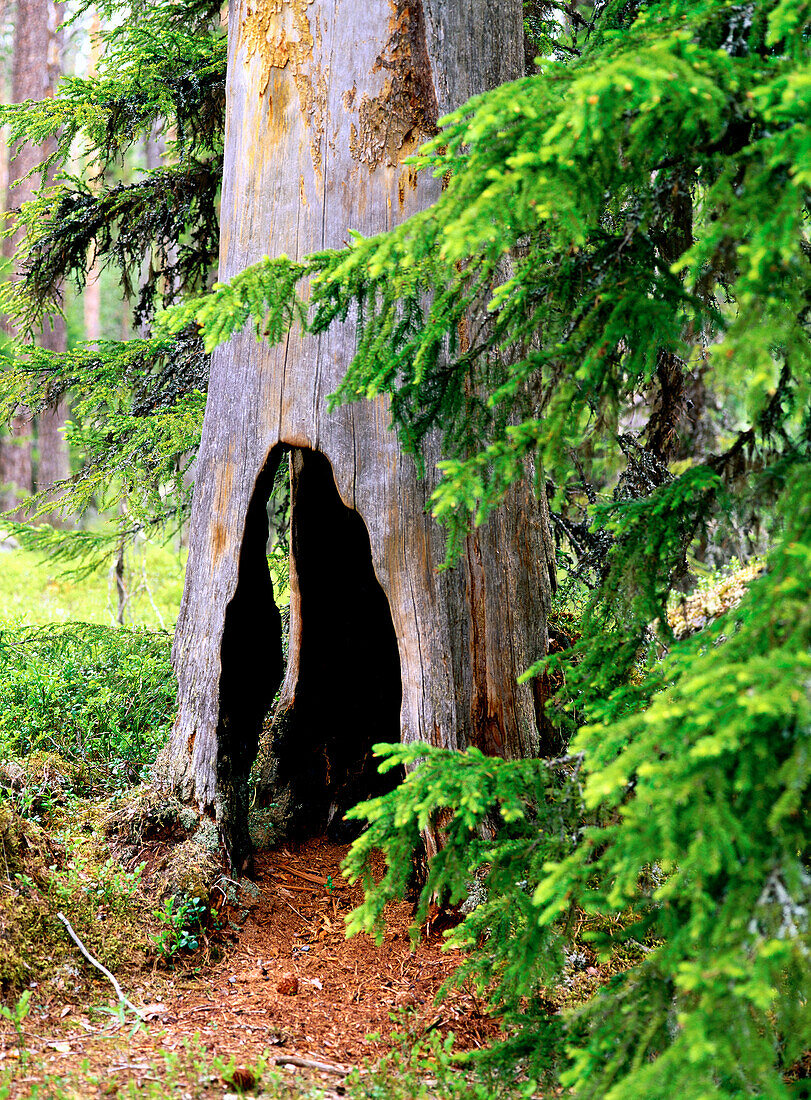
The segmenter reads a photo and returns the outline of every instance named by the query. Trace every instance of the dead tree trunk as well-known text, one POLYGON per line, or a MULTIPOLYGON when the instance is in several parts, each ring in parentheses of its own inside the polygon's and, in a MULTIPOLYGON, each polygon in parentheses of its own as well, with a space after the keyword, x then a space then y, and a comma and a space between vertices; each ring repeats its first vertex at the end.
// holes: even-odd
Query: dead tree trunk
MULTIPOLYGON (((373 779, 369 749, 376 741, 421 740, 456 750, 473 744, 492 754, 515 758, 541 751, 542 704, 539 685, 517 686, 518 673, 545 651, 552 564, 546 509, 525 485, 467 543, 462 561, 451 571, 437 572, 444 557, 443 534, 425 513, 434 475, 422 481, 391 430, 387 402, 365 402, 327 413, 326 398, 337 387, 355 351, 355 331, 350 320, 316 339, 293 331, 282 346, 268 347, 246 332, 215 353, 197 472, 186 586, 173 651, 179 682, 179 714, 170 744, 158 765, 159 782, 215 816, 236 864, 246 858, 247 779, 262 721, 282 679, 280 632, 266 558, 268 493, 285 451, 289 452, 292 484, 291 582, 292 598, 288 664, 277 715, 279 769, 310 829, 369 792, 373 779)), ((297 256, 345 244, 349 228, 371 236, 435 201, 442 182, 416 173, 402 160, 434 131, 438 117, 476 93, 522 74, 521 0, 337 0, 232 0, 229 27, 228 96, 220 278, 226 280, 267 253, 297 256)))

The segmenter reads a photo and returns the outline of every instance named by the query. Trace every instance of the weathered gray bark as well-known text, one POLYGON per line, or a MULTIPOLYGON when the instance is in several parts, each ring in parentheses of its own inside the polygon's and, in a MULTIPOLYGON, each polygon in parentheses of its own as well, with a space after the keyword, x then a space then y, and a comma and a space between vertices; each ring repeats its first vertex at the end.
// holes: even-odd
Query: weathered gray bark
MULTIPOLYGON (((43 99, 53 95, 59 75, 59 28, 61 20, 61 5, 49 0, 17 0, 16 11, 11 102, 43 99)), ((31 493, 33 486, 31 446, 31 418, 27 410, 21 410, 10 425, 10 435, 0 441, 0 486, 7 486, 1 506, 11 509, 31 493)), ((44 416, 41 425, 41 467, 37 488, 44 488, 67 473, 67 455, 64 440, 58 430, 64 423, 64 410, 59 408, 44 416)), ((23 145, 9 165, 7 209, 11 210, 30 200, 39 177, 26 177, 50 151, 50 142, 43 146, 23 145)), ((57 318, 52 326, 47 326, 40 343, 55 350, 64 350, 64 323, 57 318)), ((4 241, 4 255, 12 257, 19 243, 22 229, 4 241)), ((17 517, 25 519, 25 509, 21 509, 17 517)))
MULTIPOLYGON (((391 430, 386 401, 366 402, 327 413, 326 396, 336 389, 355 351, 355 333, 351 320, 316 339, 293 331, 282 346, 270 347, 243 333, 215 353, 197 472, 186 585, 173 652, 179 683, 179 713, 170 745, 159 763, 158 780, 217 817, 234 860, 244 857, 245 782, 262 720, 280 681, 281 667, 276 613, 265 558, 267 493, 284 448, 292 449, 292 596, 289 659, 279 710, 293 725, 285 743, 326 759, 307 781, 330 784, 333 764, 323 746, 336 724, 345 738, 362 735, 341 717, 354 697, 388 682, 395 706, 394 726, 364 714, 366 740, 423 740, 453 749, 475 744, 488 752, 512 758, 539 752, 542 701, 539 685, 517 686, 516 676, 545 650, 552 564, 546 508, 522 485, 484 528, 468 539, 462 562, 453 570, 437 572, 444 557, 443 534, 424 511, 435 481, 436 441, 429 443, 428 479, 422 481, 391 430), (349 545, 369 555, 373 573, 324 581, 336 556, 350 569, 349 545), (353 622, 352 602, 335 595, 342 585, 364 590, 356 605, 364 622, 353 622), (390 623, 381 622, 378 582, 390 610, 390 623), (394 673, 386 655, 393 625, 394 673), (369 652, 361 652, 368 631, 377 639, 369 652)), ((483 90, 522 74, 521 0, 401 0, 232 0, 229 24, 228 101, 220 276, 223 281, 266 254, 296 257, 345 244, 349 228, 371 236, 435 201, 442 184, 402 163, 434 129, 439 116, 483 90)))

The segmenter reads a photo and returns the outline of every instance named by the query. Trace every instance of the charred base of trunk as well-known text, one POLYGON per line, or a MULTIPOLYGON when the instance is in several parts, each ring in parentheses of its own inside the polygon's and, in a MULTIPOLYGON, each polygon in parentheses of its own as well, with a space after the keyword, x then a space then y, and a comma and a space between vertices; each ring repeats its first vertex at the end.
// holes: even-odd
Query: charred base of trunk
POLYGON ((320 453, 305 450, 294 456, 292 511, 292 555, 301 598, 299 673, 292 702, 277 716, 271 736, 277 787, 289 798, 290 832, 301 836, 325 831, 335 840, 349 840, 359 832, 358 824, 344 821, 344 812, 357 803, 391 789, 401 777, 391 772, 379 776, 372 748, 375 743, 400 741, 401 686, 399 653, 388 602, 373 570, 368 532, 361 516, 340 500, 329 461, 320 453))
POLYGON ((239 564, 239 578, 235 594, 227 609, 222 642, 218 742, 218 786, 217 823, 229 846, 229 854, 234 867, 244 873, 250 873, 252 848, 248 827, 250 803, 249 774, 258 749, 262 724, 282 680, 283 666, 281 619, 276 606, 266 553, 268 534, 267 504, 282 452, 278 449, 272 453, 257 480, 247 514, 239 564))

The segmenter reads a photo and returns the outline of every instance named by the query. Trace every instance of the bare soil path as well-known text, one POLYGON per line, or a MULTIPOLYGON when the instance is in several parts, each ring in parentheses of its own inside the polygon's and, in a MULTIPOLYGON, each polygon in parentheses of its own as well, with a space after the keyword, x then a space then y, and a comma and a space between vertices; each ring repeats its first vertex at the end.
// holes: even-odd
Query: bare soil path
MULTIPOLYGON (((0 1021, 0 1071, 20 1065, 10 1096, 129 1096, 161 1078, 156 1067, 173 1060, 188 1061, 190 1049, 235 1060, 238 1067, 252 1065, 264 1051, 274 1060, 291 1056, 347 1068, 374 1061, 388 1050, 392 1011, 410 1010, 416 1030, 453 1030, 462 1048, 482 1045, 498 1026, 471 992, 457 991, 437 1008, 433 997, 460 962, 458 953, 442 951, 442 937, 436 930, 414 949, 408 935, 412 909, 407 902, 390 906, 382 944, 363 934, 346 941, 344 918, 361 899, 361 887, 348 885, 339 869, 348 848, 315 837, 299 846, 262 854, 257 861, 257 897, 237 932, 226 937, 219 960, 204 956, 176 969, 129 972, 124 958, 116 975, 135 1003, 164 1005, 155 1019, 132 1035, 132 1017, 124 1024, 88 1011, 89 1005, 116 1005, 109 984, 76 957, 87 984, 83 996, 49 993, 23 1023, 26 1055, 21 1059, 17 1037, 7 1021, 0 1021), (65 1092, 34 1091, 49 1079, 57 1079, 65 1092)), ((191 1097, 223 1096, 228 1083, 219 1078, 176 1094, 191 1097)), ((335 1086, 342 1078, 298 1068, 295 1072, 335 1086)), ((238 914, 228 909, 222 916, 231 920, 238 914)))

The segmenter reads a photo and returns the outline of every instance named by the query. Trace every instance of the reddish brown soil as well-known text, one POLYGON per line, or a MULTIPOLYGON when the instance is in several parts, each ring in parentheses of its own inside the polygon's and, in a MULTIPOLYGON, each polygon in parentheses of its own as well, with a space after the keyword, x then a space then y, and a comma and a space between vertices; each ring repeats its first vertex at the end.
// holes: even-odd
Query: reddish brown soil
MULTIPOLYGON (((125 959, 117 975, 129 996, 139 1005, 159 1001, 166 1009, 143 1030, 130 1037, 131 1021, 123 1027, 90 1015, 82 1004, 68 1005, 58 994, 49 994, 26 1021, 26 1046, 30 1053, 26 1077, 29 1084, 46 1074, 75 1073, 85 1057, 95 1073, 111 1074, 116 1083, 154 1074, 154 1059, 163 1050, 182 1050, 184 1041, 198 1038, 212 1054, 236 1057, 238 1063, 249 1064, 265 1049, 275 1056, 291 1054, 350 1067, 383 1055, 392 1026, 389 1014, 401 1007, 413 1009, 417 1030, 453 1030, 462 1048, 481 1046, 497 1029, 497 1022, 486 1016, 482 1003, 468 991, 455 992, 437 1008, 433 997, 460 962, 458 953, 442 951, 442 936, 435 932, 413 950, 408 934, 412 906, 402 903, 389 906, 385 938, 379 946, 366 934, 345 940, 344 917, 361 900, 360 886, 349 887, 339 872, 346 848, 317 837, 299 846, 261 855, 256 866, 260 898, 237 934, 224 937, 222 958, 193 970, 196 960, 170 971, 127 973, 125 959)), ((14 1033, 0 1020, 0 1071, 16 1057, 14 1033)), ((87 993, 87 1004, 109 1003, 110 988, 99 976, 87 993)))
POLYGON ((254 1032, 259 1046, 277 1033, 286 1048, 308 1056, 350 1064, 383 1052, 385 1044, 368 1038, 370 1032, 391 1030, 389 1014, 399 1006, 415 1008, 424 1018, 424 1026, 451 1027, 468 1045, 481 1043, 494 1024, 484 1019, 480 1003, 468 994, 457 994, 439 1009, 432 1005, 436 991, 461 960, 456 952, 442 952, 442 937, 435 933, 413 951, 408 933, 412 906, 403 902, 389 907, 385 937, 380 946, 365 934, 346 940, 344 918, 361 899, 360 886, 349 887, 338 868, 347 850, 318 837, 299 847, 262 855, 257 864, 257 884, 262 892, 260 901, 247 920, 234 947, 206 973, 204 989, 198 981, 192 989, 177 993, 170 1006, 178 1030, 205 1033, 216 1021, 218 1037, 229 1027, 235 1040, 248 1043, 254 1032))

